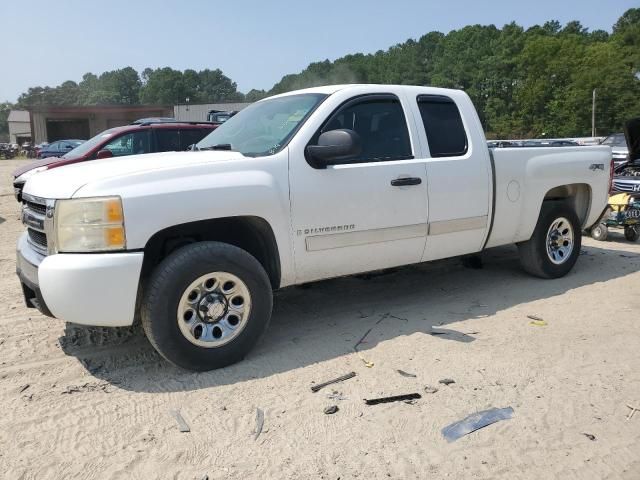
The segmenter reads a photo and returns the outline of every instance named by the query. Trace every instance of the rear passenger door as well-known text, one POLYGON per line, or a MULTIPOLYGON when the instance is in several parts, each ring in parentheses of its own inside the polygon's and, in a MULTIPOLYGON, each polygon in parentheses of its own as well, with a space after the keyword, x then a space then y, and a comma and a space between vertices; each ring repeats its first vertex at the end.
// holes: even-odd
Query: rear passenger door
POLYGON ((428 236, 423 261, 477 252, 482 249, 489 223, 491 173, 486 144, 480 142, 481 133, 473 130, 478 127, 471 122, 478 117, 470 102, 457 104, 454 99, 445 95, 418 95, 413 105, 417 106, 416 119, 423 141, 427 176, 429 205, 428 220, 428 236))
POLYGON ((156 152, 181 151, 180 140, 180 133, 179 129, 157 128, 153 130, 155 134, 155 138, 156 152))

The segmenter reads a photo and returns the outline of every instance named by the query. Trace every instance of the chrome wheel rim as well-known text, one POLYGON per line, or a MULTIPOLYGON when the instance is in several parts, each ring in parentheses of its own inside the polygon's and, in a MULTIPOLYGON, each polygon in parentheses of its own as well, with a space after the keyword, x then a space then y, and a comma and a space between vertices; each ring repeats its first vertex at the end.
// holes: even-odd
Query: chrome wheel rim
POLYGON ((565 217, 559 217, 551 225, 548 231, 547 236, 546 248, 548 257, 552 263, 559 265, 565 263, 570 257, 574 247, 574 236, 573 229, 570 222, 565 217))
POLYGON ((227 272, 213 272, 202 276, 190 284, 184 291, 178 304, 177 317, 178 326, 182 334, 189 342, 200 347, 209 348, 215 348, 227 344, 238 336, 246 326, 251 308, 251 298, 246 284, 236 276, 227 272))

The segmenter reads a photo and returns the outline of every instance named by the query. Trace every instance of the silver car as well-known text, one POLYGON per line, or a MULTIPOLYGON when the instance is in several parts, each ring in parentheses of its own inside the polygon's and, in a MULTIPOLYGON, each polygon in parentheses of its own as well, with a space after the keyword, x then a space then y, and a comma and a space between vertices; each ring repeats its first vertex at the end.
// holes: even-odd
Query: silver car
POLYGON ((622 163, 627 160, 629 153, 628 147, 623 133, 617 133, 610 135, 603 140, 601 144, 610 146, 612 149, 612 156, 614 163, 616 166, 622 163))

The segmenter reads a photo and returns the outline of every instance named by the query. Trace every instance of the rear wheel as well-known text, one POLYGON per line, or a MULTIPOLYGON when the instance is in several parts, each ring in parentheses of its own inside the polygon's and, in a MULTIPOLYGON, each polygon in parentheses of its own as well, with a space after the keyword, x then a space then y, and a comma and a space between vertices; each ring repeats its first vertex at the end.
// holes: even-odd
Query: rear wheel
POLYGON ((608 228, 605 224, 601 223, 599 223, 591 229, 590 234, 593 239, 600 241, 604 241, 607 239, 608 235, 608 228))
POLYGON ((637 241, 640 236, 639 232, 638 231, 637 226, 625 226, 624 232, 625 238, 629 241, 633 242, 637 241))
POLYGON ((528 241, 518 244, 521 264, 527 273, 543 278, 558 278, 567 274, 573 267, 578 257, 581 246, 581 228, 579 220, 575 212, 569 205, 562 203, 543 205, 543 207, 532 236, 528 241))
POLYGON ((270 320, 272 308, 272 292, 268 276, 261 264, 247 252, 234 246, 217 242, 200 242, 183 247, 170 255, 156 267, 145 290, 141 308, 142 325, 149 340, 159 353, 169 361, 186 369, 202 371, 223 367, 243 359, 264 334, 270 320))

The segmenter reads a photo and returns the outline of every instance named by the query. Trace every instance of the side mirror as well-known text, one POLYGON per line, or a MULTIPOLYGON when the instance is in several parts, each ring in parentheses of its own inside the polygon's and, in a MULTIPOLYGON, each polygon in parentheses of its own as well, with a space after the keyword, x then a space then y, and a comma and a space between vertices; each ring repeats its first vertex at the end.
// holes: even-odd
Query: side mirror
POLYGON ((100 159, 111 158, 114 156, 112 152, 110 150, 106 149, 98 151, 96 159, 100 159))
POLYGON ((310 164, 315 168, 325 168, 330 165, 354 158, 361 154, 362 150, 362 143, 360 137, 357 132, 349 129, 337 129, 324 132, 319 136, 317 145, 310 145, 306 147, 306 157, 310 164))

